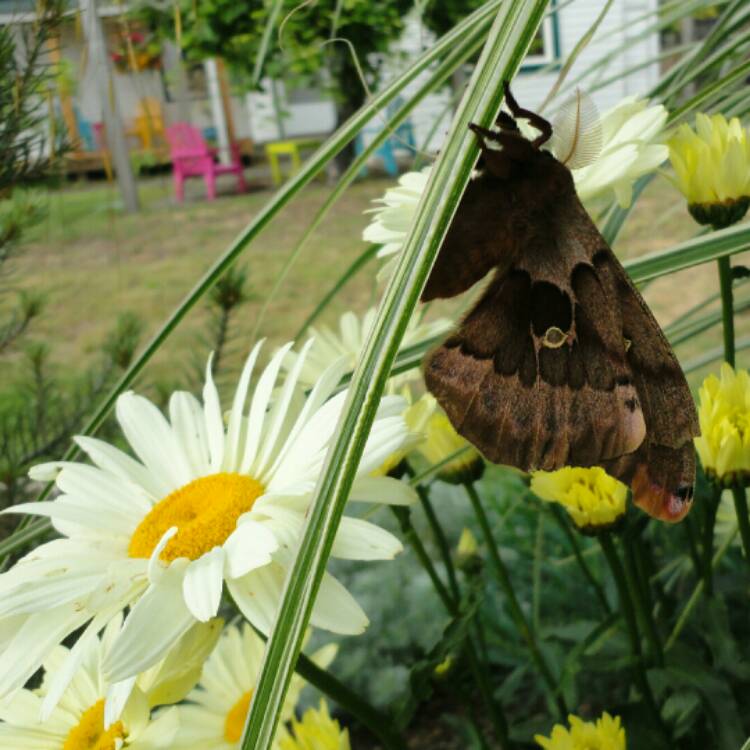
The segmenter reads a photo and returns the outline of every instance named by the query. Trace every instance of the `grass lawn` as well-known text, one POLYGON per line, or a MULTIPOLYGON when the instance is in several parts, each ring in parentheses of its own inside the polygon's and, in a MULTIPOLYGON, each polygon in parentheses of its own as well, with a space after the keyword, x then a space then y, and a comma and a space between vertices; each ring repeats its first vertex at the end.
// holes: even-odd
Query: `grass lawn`
MULTIPOLYGON (((145 321, 145 337, 152 334, 210 264, 270 197, 270 189, 259 189, 241 196, 225 195, 213 202, 203 200, 202 183, 192 183, 186 204, 175 205, 169 175, 140 181, 143 210, 134 216, 119 212, 116 187, 99 183, 70 184, 49 193, 49 214, 43 224, 30 233, 23 254, 12 263, 12 286, 44 292, 47 304, 26 338, 47 341, 61 372, 77 372, 95 353, 120 312, 133 311, 145 321)), ((360 238, 368 219, 362 214, 393 180, 371 177, 352 186, 311 240, 268 311, 261 332, 274 346, 291 336, 345 267, 366 247, 360 238)), ((252 299, 241 308, 236 331, 236 356, 250 346, 248 337, 266 297, 285 260, 330 190, 317 181, 295 200, 246 251, 239 263, 248 267, 252 299)), ((672 187, 662 178, 656 178, 644 193, 628 220, 615 248, 622 259, 667 247, 694 234, 697 229, 672 187)), ((716 270, 711 264, 655 281, 645 293, 661 323, 666 324, 717 289, 716 270)), ((147 371, 147 378, 169 378, 181 364, 198 353, 197 336, 206 331, 207 307, 201 302, 172 336, 147 371)), ((325 321, 332 324, 345 309, 364 310, 377 299, 373 265, 352 281, 325 314, 325 321)), ((720 329, 715 327, 678 351, 684 361, 721 342, 720 329)), ((740 336, 744 327, 739 319, 740 336)))

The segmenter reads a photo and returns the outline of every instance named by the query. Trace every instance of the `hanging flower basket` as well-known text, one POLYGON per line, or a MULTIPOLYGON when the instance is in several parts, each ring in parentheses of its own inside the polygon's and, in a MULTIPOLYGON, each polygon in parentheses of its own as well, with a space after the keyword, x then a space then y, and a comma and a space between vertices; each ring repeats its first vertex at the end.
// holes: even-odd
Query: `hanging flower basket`
POLYGON ((155 70, 161 68, 161 56, 162 50, 161 43, 150 34, 139 30, 118 33, 116 49, 110 54, 117 71, 121 73, 127 73, 145 70, 155 70))

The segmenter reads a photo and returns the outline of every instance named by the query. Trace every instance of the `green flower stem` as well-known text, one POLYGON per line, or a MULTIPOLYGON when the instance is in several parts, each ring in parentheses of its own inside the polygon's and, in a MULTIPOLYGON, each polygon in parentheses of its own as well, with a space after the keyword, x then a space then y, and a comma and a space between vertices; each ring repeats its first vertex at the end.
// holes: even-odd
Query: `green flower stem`
POLYGON ((494 698, 492 687, 486 665, 481 662, 477 655, 475 645, 471 640, 467 639, 465 647, 471 671, 491 719, 501 750, 509 750, 510 746, 508 723, 502 710, 494 698))
POLYGON ((652 608, 647 591, 648 581, 643 581, 639 573, 634 550, 635 544, 633 540, 623 540, 624 558, 624 570, 630 596, 647 637, 655 664, 662 668, 664 664, 663 647, 653 616, 652 608))
MULTIPOLYGON (((665 651, 669 651, 674 645, 705 588, 706 582, 705 578, 701 578, 697 583, 690 597, 678 619, 670 635, 665 644, 665 651)), ((724 542, 718 550, 713 559, 713 566, 716 567, 726 553, 739 531, 739 527, 735 527, 732 533, 728 534, 724 542)))
POLYGON ((565 516, 565 512, 556 504, 550 507, 552 513, 558 524, 566 536, 581 570, 584 576, 592 587, 607 616, 612 613, 612 609, 606 597, 603 587, 593 574, 583 556, 577 535, 571 528, 565 516))
POLYGON ((735 342, 731 261, 729 257, 722 257, 717 260, 719 272, 719 277, 722 307, 723 334, 724 344, 724 359, 733 367, 735 366, 735 342))
MULTIPOLYGON (((435 590, 449 615, 454 618, 459 614, 459 599, 453 599, 438 575, 433 563, 426 551, 421 539, 412 525, 408 508, 392 506, 392 511, 398 520, 405 540, 409 543, 418 559, 430 578, 435 590)), ((509 746, 507 721, 502 711, 493 698, 491 686, 487 676, 477 655, 474 644, 468 638, 465 645, 466 655, 477 687, 486 705, 487 710, 492 720, 502 748, 509 746)))
POLYGON ((634 606, 631 597, 625 573, 612 537, 610 533, 606 532, 599 535, 598 539, 613 575, 618 591, 622 613, 625 621, 635 662, 635 680, 655 724, 666 735, 668 734, 664 725, 646 674, 634 606))
POLYGON ((703 575, 705 583, 705 591, 708 596, 712 595, 713 591, 713 565, 712 561, 713 553, 713 543, 715 522, 721 495, 721 488, 717 485, 713 485, 713 491, 706 510, 703 541, 703 575))
POLYGON ((533 632, 521 608, 515 593, 508 571, 501 557, 485 512, 480 499, 473 484, 465 483, 465 488, 480 526, 498 581, 505 595, 513 621, 519 633, 525 642, 533 660, 539 672, 546 683, 553 697, 561 716, 567 715, 567 708, 550 669, 540 650, 533 632))
POLYGON ((745 488, 739 485, 734 485, 732 488, 733 497, 738 521, 738 526, 742 541, 745 559, 750 565, 750 520, 748 516, 748 503, 745 488))
POLYGON ((682 524, 683 528, 685 529, 688 540, 689 551, 697 577, 700 577, 702 568, 696 538, 696 534, 694 526, 693 516, 688 513, 682 524))
POLYGON ((425 548, 419 535, 416 531, 411 522, 409 509, 405 507, 391 506, 391 510, 399 522, 404 539, 412 548, 420 563, 427 573, 446 610, 453 615, 457 612, 458 600, 453 598, 438 574, 425 548))
POLYGON ((449 545, 443 529, 432 505, 429 495, 428 489, 422 485, 417 485, 416 491, 434 536, 444 564, 449 584, 454 600, 458 601, 460 598, 460 593, 449 545))

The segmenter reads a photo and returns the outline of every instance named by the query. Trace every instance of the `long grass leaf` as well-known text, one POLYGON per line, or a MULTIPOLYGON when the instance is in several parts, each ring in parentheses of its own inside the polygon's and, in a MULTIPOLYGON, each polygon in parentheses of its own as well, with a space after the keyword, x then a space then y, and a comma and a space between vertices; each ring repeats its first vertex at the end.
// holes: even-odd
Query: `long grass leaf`
POLYGON ((472 169, 478 151, 475 139, 467 137, 467 127, 472 120, 489 126, 502 100, 501 81, 512 78, 542 20, 548 0, 507 0, 501 6, 446 143, 434 167, 394 275, 385 292, 371 334, 361 354, 337 429, 319 480, 295 560, 285 584, 282 602, 265 654, 262 671, 252 701, 241 745, 243 750, 268 750, 273 742, 282 705, 343 510, 388 375, 405 330, 472 169))

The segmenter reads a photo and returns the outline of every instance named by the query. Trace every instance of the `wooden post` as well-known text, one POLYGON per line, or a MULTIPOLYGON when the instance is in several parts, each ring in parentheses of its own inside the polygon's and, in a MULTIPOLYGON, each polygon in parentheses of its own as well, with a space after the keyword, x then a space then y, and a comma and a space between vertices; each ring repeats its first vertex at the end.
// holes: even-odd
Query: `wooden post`
POLYGON ((233 118, 230 91, 226 67, 223 59, 217 57, 216 62, 218 79, 223 110, 226 124, 228 140, 230 144, 236 143, 236 135, 233 118))
POLYGON ((170 79, 170 90, 172 94, 172 100, 176 105, 176 122, 190 122, 190 108, 187 77, 181 57, 180 48, 166 39, 163 45, 162 61, 170 79))
POLYGON ((214 125, 216 129, 220 161, 225 164, 230 163, 230 149, 226 118, 220 88, 217 63, 216 58, 211 58, 204 61, 208 90, 214 125))
MULTIPOLYGON (((73 104, 69 92, 60 87, 59 80, 54 83, 60 103, 61 112, 64 120, 70 141, 73 145, 74 150, 78 150, 80 146, 80 136, 74 110, 73 104)), ((61 40, 58 34, 48 40, 47 45, 50 60, 57 68, 59 73, 61 59, 61 40)))
POLYGON ((101 21, 97 13, 96 0, 79 0, 84 20, 84 32, 88 48, 88 61, 95 73, 95 81, 105 127, 107 145, 112 157, 125 211, 134 212, 139 211, 139 201, 135 179, 129 157, 124 128, 120 113, 113 79, 110 59, 107 53, 101 21))

